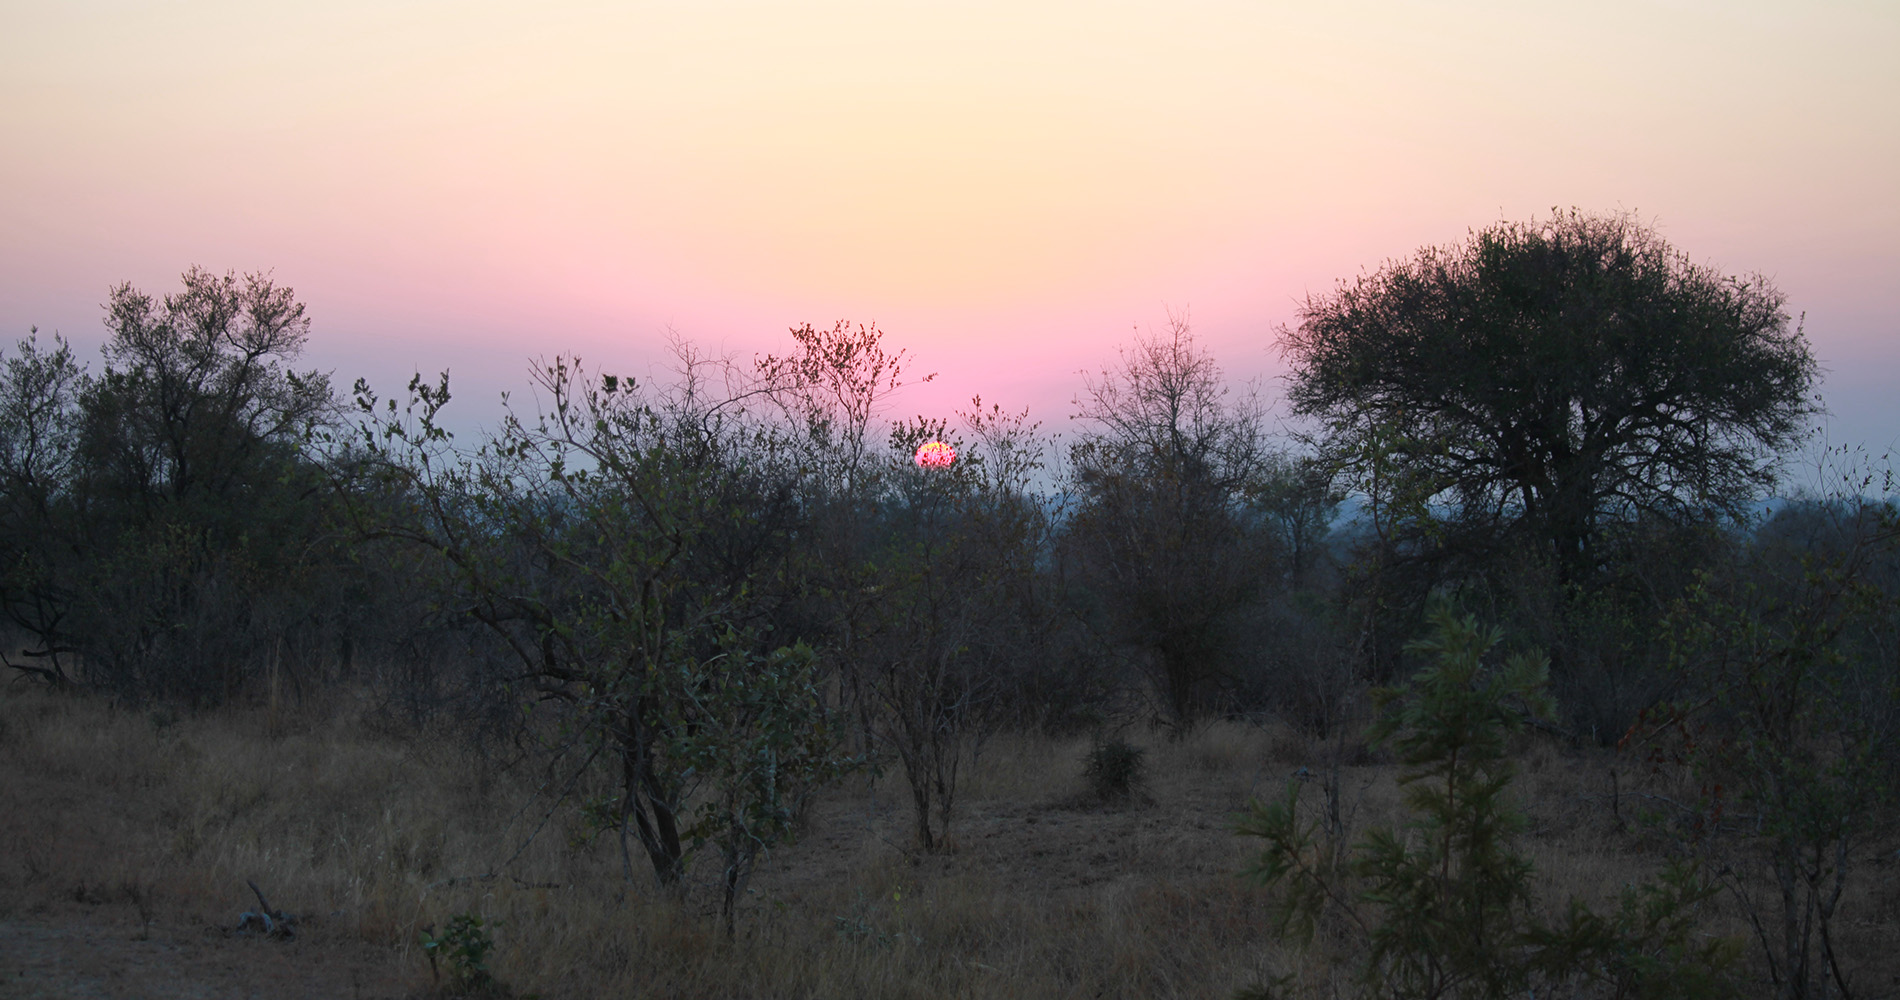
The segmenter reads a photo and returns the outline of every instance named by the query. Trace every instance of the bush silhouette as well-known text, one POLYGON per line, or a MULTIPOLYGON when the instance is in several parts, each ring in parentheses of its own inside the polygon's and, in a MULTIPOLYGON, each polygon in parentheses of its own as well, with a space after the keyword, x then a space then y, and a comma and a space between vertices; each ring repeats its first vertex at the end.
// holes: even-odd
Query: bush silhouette
POLYGON ((1095 740, 1086 757, 1084 774, 1097 797, 1105 801, 1126 800, 1143 787, 1147 767, 1144 748, 1134 745, 1118 736, 1095 740))

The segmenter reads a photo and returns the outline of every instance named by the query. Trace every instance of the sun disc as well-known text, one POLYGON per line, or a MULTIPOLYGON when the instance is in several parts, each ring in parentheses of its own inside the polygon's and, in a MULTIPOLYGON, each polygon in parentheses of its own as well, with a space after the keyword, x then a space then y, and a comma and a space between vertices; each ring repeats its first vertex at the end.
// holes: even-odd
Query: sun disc
POLYGON ((920 468, 937 468, 948 467, 954 463, 957 454, 953 447, 943 441, 932 441, 919 446, 913 459, 920 468))

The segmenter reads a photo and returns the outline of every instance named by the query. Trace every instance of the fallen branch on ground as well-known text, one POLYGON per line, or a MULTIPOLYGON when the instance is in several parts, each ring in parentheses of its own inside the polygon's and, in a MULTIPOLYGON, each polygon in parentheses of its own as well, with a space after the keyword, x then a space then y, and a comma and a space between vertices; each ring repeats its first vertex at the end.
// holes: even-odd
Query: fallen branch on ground
POLYGON ((236 931, 240 933, 261 932, 269 937, 283 939, 294 938, 296 931, 297 917, 271 907, 254 881, 247 880, 247 884, 252 890, 260 905, 259 911, 246 911, 240 915, 240 921, 236 931))

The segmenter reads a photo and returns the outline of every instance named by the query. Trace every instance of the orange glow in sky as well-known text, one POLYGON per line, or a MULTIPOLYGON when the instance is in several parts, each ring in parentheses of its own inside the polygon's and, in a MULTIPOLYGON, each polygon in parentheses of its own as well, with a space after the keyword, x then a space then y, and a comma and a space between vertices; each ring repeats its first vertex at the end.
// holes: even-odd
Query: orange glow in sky
POLYGON ((1764 272, 1786 292, 1831 372, 1828 399, 1845 434, 1885 446, 1900 426, 1900 184, 1900 4, 1612 1, 1598 4, 1169 2, 569 2, 0 2, 0 319, 9 342, 33 324, 96 345, 105 290, 121 280, 161 292, 189 265, 273 272, 311 306, 315 363, 394 387, 412 370, 454 369, 465 401, 522 383, 529 357, 566 350, 626 371, 658 360, 668 331, 740 354, 783 349, 788 326, 872 320, 938 378, 897 405, 941 413, 977 392, 1060 424, 1084 369, 1105 366, 1131 331, 1182 309, 1236 379, 1278 372, 1271 336, 1304 296, 1428 243, 1456 242, 1471 228, 1566 207, 1637 211, 1690 256, 1733 272, 1764 272))

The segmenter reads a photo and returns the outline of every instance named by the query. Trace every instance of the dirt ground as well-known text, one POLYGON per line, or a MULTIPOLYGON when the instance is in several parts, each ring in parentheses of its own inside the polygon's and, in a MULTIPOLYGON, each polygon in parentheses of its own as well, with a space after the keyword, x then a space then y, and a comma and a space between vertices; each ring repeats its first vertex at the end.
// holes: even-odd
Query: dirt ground
MULTIPOLYGON (((1240 789, 1193 788, 1167 811, 1154 809, 1152 800, 1108 807, 1080 795, 1026 802, 1014 796, 971 803, 953 831, 952 851, 925 855, 906 846, 908 807, 894 781, 821 802, 809 836, 769 858, 755 880, 754 916, 775 902, 796 907, 807 897, 823 897, 870 867, 898 871, 897 881, 921 887, 960 872, 975 873, 987 883, 1034 887, 1041 896, 1083 904, 1096 895, 1140 888, 1164 868, 1176 882, 1232 883, 1241 850, 1219 820, 1240 789)), ((44 894, 0 923, 0 999, 209 1000, 213 998, 398 1000, 436 995, 414 956, 366 942, 343 926, 343 918, 301 917, 299 936, 286 942, 235 930, 238 907, 221 923, 204 914, 165 913, 145 924, 138 904, 109 884, 80 884, 50 903, 44 894)), ((55 786, 34 781, 48 804, 61 797, 55 786)), ((66 845, 73 849, 93 831, 67 831, 66 845)))
POLYGON ((233 935, 227 928, 160 923, 144 928, 135 914, 112 913, 103 905, 93 915, 76 920, 0 922, 0 996, 22 1000, 338 1000, 393 1000, 409 995, 411 984, 386 950, 307 932, 304 939, 287 942, 233 935))
MULTIPOLYGON (((235 931, 240 912, 256 905, 229 865, 213 863, 180 799, 190 794, 172 762, 153 756, 144 720, 98 716, 88 708, 48 702, 54 717, 27 727, 16 720, 0 758, 18 755, 0 783, 12 807, 0 809, 0 854, 5 856, 0 905, 0 998, 419 998, 440 995, 415 947, 391 946, 390 938, 412 942, 422 916, 405 915, 389 934, 360 907, 302 916, 296 940, 282 941, 235 931), (106 762, 128 756, 138 764, 116 769, 106 762), (123 745, 110 734, 131 733, 123 745)), ((1173 783, 1133 802, 1106 805, 1088 796, 1074 779, 1080 745, 1004 739, 969 776, 948 851, 927 855, 912 848, 910 806, 900 777, 849 781, 816 804, 805 836, 764 859, 743 909, 747 932, 771 937, 816 918, 823 934, 852 925, 879 939, 940 903, 982 909, 985 896, 1024 892, 1064 913, 1103 906, 1174 909, 1183 921, 1205 920, 1246 890, 1234 876, 1245 850, 1227 830, 1227 819, 1262 775, 1256 765, 1236 774, 1232 758, 1256 747, 1215 748, 1214 760, 1177 762, 1200 780, 1173 783)), ((309 830, 314 816, 307 802, 266 832, 237 832, 235 820, 291 801, 287 795, 211 795, 205 808, 226 841, 245 847, 276 906, 295 912, 318 905, 310 886, 277 871, 276 857, 308 849, 284 828, 309 830)), ((553 887, 513 893, 516 908, 557 911, 619 871, 616 851, 605 839, 586 852, 535 851, 543 862, 522 872, 553 887)), ((588 996, 594 981, 543 969, 538 986, 542 996, 588 996)), ((316 783, 301 765, 266 767, 277 787, 316 783)), ((1265 932, 1256 910, 1252 919, 1225 919, 1221 939, 1265 932)), ((713 893, 700 893, 689 907, 711 928, 713 893)), ((259 743, 249 735, 232 736, 235 753, 247 759, 259 743)), ((550 848, 564 836, 558 822, 541 837, 550 848)), ((503 961, 518 968, 519 948, 508 946, 503 961)), ((189 759, 237 758, 210 752, 189 759)))
MULTIPOLYGON (((456 914, 479 914, 495 929, 492 973, 523 996, 998 998, 1223 996, 1279 970, 1301 971, 1308 994, 1329 991, 1328 940, 1306 959, 1276 940, 1266 894, 1237 876, 1257 847, 1232 833, 1243 803, 1319 771, 1318 746, 1277 729, 1217 723, 1180 742, 1144 736, 1150 775, 1144 795, 1110 803, 1090 794, 1080 771, 1088 740, 1000 735, 965 773, 946 850, 918 852, 903 778, 853 776, 815 801, 802 836, 764 858, 740 907, 737 941, 718 933, 716 881, 703 858, 683 899, 622 878, 623 862, 612 836, 590 837, 572 808, 546 813, 531 768, 487 775, 451 743, 323 720, 293 727, 247 709, 181 719, 0 688, 0 998, 380 998, 414 1000, 444 996, 418 946, 419 934, 456 914), (294 941, 236 932, 240 913, 257 907, 245 880, 256 879, 276 906, 302 915, 294 941)), ((1532 820, 1525 842, 1546 898, 1604 905, 1654 869, 1655 846, 1622 826, 1609 799, 1615 758, 1536 745, 1522 757, 1518 790, 1532 820)), ((1900 962, 1889 945, 1900 922, 1899 842, 1871 852, 1844 909, 1841 943, 1862 996, 1900 996, 1900 962)), ((1348 826, 1392 822, 1397 806, 1392 766, 1350 756, 1341 777, 1348 826)), ((1723 898, 1706 913, 1709 930, 1743 940, 1747 967, 1755 962, 1747 925, 1723 898)))

